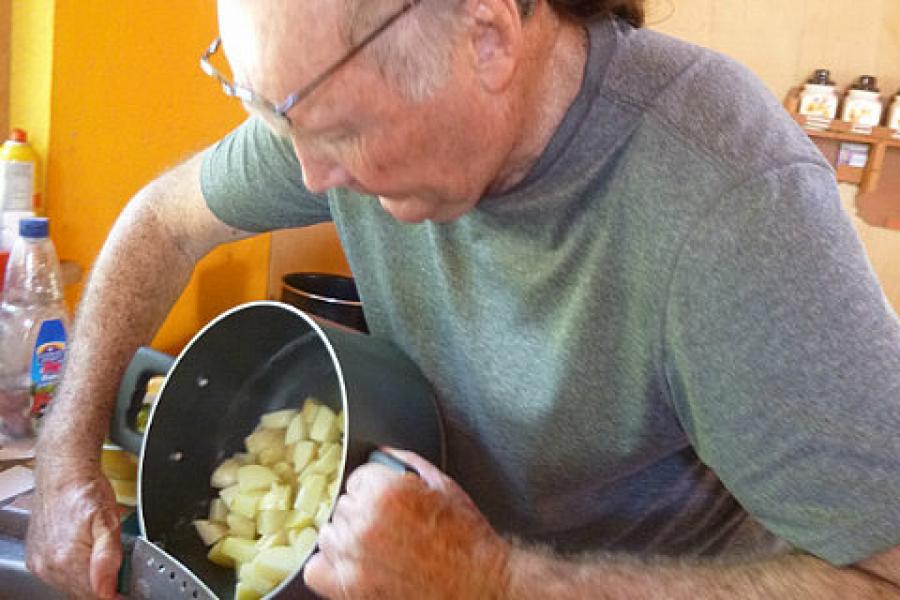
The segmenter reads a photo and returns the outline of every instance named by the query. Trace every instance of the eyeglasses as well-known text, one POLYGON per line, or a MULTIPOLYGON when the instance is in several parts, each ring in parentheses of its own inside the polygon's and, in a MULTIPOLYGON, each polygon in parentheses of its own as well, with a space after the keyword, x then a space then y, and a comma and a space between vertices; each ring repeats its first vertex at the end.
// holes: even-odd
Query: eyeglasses
POLYGON ((309 83, 280 103, 276 104, 245 87, 235 84, 226 77, 210 62, 211 57, 220 49, 221 38, 217 37, 200 57, 200 67, 205 73, 219 82, 225 94, 238 99, 248 107, 260 115, 278 134, 287 136, 292 127, 292 122, 287 112, 318 88, 323 82, 356 56, 360 52, 399 19, 423 0, 408 0, 400 9, 393 13, 371 32, 349 49, 345 55, 330 65, 309 83))

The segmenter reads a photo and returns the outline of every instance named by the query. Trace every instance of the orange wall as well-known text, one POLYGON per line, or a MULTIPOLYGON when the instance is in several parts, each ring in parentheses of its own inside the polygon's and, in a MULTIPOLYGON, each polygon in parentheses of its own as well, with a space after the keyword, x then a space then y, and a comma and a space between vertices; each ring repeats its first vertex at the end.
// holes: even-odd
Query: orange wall
MULTIPOLYGON (((216 34, 215 1, 183 2, 80 0, 57 0, 54 27, 53 78, 47 184, 48 211, 53 223, 53 237, 62 258, 76 261, 87 271, 126 200, 155 175, 218 138, 243 118, 243 109, 225 96, 198 68, 198 56, 216 34)), ((154 341, 155 347, 174 352, 204 324, 227 307, 266 295, 269 236, 263 236, 219 249, 202 261, 190 284, 154 341)), ((82 288, 74 285, 68 300, 75 302, 82 288)))

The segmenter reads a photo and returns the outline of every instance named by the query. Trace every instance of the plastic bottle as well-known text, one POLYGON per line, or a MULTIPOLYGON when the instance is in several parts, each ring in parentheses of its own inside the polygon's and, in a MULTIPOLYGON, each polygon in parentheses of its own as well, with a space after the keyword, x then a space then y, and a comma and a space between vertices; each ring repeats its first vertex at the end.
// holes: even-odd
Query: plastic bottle
POLYGON ((32 147, 28 144, 26 132, 21 129, 13 129, 10 134, 9 139, 0 146, 0 205, 3 211, 31 211, 38 215, 42 213, 40 162, 38 155, 32 147))
POLYGON ((18 238, 14 243, 7 268, 0 312, 0 437, 19 438, 31 436, 39 424, 39 420, 55 392, 66 354, 68 318, 64 304, 59 264, 54 246, 48 235, 48 219, 31 217, 20 220, 18 238))

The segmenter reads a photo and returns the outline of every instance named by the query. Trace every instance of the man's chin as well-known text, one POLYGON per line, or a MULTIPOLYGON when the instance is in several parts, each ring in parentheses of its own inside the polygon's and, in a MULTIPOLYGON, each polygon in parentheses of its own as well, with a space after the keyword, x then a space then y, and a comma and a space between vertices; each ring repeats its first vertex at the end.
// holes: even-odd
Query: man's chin
POLYGON ((399 200, 379 196, 378 198, 381 205, 385 211, 398 221, 413 224, 418 224, 433 217, 433 208, 427 204, 422 202, 409 199, 399 200))
POLYGON ((413 224, 421 223, 427 220, 437 223, 452 221, 460 217, 466 210, 458 210, 451 204, 444 205, 438 202, 431 202, 410 198, 399 200, 378 196, 379 202, 385 211, 398 221, 413 224))

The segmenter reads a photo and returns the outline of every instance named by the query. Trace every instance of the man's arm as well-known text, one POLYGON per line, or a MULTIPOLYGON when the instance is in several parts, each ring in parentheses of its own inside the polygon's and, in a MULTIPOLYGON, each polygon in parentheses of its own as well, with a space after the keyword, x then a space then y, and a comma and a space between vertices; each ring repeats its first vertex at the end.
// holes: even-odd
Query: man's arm
POLYGON ((795 600, 893 599, 900 598, 900 546, 851 567, 837 568, 812 556, 794 555, 737 563, 718 563, 712 560, 689 563, 672 560, 662 560, 651 562, 615 557, 574 561, 563 560, 534 550, 516 548, 511 552, 508 564, 509 587, 506 597, 525 600, 535 598, 579 599, 584 598, 636 600, 664 598, 671 600, 741 599, 746 600, 781 598, 795 600))
POLYGON ((28 566, 48 581, 81 597, 108 590, 114 583, 121 552, 114 498, 99 469, 99 452, 108 424, 119 381, 136 348, 151 338, 186 285, 197 262, 216 245, 249 236, 222 224, 207 208, 200 189, 200 154, 151 182, 132 199, 115 224, 94 267, 78 311, 65 374, 38 440, 37 489, 28 541, 28 566))
POLYGON ((542 548, 531 548, 507 541, 494 530, 462 489, 452 480, 419 456, 406 451, 388 450, 398 458, 415 468, 421 478, 398 474, 380 465, 366 464, 351 473, 330 521, 321 527, 317 550, 304 569, 306 585, 325 598, 411 598, 476 598, 494 600, 594 599, 601 600, 839 600, 900 599, 900 546, 847 568, 838 568, 810 555, 789 555, 729 562, 713 559, 647 559, 622 555, 591 556, 575 559, 559 557, 542 548))

